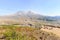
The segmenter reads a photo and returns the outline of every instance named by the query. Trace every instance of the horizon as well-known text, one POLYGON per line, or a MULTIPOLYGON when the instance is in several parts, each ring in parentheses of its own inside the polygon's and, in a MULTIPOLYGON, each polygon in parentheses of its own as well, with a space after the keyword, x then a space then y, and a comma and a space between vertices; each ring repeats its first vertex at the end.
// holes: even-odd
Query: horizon
POLYGON ((6 15, 13 14, 16 12, 21 11, 26 11, 31 10, 37 12, 38 12, 38 14, 49 16, 60 16, 60 0, 0 0, 0 16, 6 15))
POLYGON ((37 14, 42 16, 46 16, 55 17, 60 17, 58 16, 53 15, 55 16, 47 15, 40 14, 39 12, 38 12, 31 10, 26 10, 28 11, 24 10, 26 11, 18 11, 17 12, 13 13, 2 15, 0 15, 1 16, 10 16, 15 14, 15 15, 19 13, 16 13, 19 12, 24 12, 28 13, 26 12, 32 12, 32 14, 37 14))

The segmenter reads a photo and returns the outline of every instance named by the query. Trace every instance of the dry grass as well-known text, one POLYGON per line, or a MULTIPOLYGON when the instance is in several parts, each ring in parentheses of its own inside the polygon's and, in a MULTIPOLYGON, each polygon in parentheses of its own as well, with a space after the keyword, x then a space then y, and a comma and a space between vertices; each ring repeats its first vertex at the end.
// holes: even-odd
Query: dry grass
POLYGON ((60 28, 54 28, 50 30, 48 29, 44 29, 42 28, 41 30, 54 33, 55 34, 60 37, 60 28))
POLYGON ((22 27, 12 26, 2 26, 4 27, 0 27, 0 32, 1 30, 0 34, 2 34, 0 36, 2 37, 1 40, 3 39, 6 40, 59 40, 59 37, 58 37, 54 34, 50 32, 45 31, 43 30, 30 27, 24 27, 20 26, 22 27), (3 33, 3 31, 4 31, 4 32, 3 33), (2 35, 4 36, 1 36, 2 35))

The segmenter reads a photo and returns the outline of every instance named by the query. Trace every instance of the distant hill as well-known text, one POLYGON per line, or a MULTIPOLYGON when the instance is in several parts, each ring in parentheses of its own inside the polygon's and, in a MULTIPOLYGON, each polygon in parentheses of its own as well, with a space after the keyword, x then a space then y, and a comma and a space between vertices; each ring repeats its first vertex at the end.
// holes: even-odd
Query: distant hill
POLYGON ((19 11, 15 13, 10 15, 4 16, 0 16, 0 25, 5 24, 15 24, 26 25, 30 25, 30 24, 34 26, 34 25, 39 23, 40 24, 54 24, 55 26, 55 24, 59 25, 60 23, 59 19, 60 21, 60 16, 56 16, 54 17, 41 15, 32 11, 19 11))

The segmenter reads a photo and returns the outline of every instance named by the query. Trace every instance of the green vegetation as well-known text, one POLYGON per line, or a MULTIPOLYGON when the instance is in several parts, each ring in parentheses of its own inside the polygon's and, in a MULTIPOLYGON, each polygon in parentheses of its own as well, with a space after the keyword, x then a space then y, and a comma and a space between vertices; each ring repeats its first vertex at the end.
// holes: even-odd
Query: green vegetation
POLYGON ((20 26, 10 25, 1 25, 0 30, 1 32, 0 33, 1 38, 0 36, 0 40, 4 39, 5 40, 49 40, 47 39, 51 40, 49 39, 53 40, 57 40, 57 38, 55 34, 46 32, 39 29, 34 28, 30 27, 25 26, 27 27, 23 26, 25 27, 20 26), (2 33, 3 35, 2 37, 1 35, 2 33))

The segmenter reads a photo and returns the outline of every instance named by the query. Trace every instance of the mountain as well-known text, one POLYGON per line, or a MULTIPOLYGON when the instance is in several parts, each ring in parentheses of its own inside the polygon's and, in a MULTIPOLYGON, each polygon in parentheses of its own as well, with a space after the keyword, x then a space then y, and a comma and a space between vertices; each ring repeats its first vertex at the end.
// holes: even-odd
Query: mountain
POLYGON ((13 24, 26 25, 34 25, 32 26, 39 24, 37 25, 44 24, 54 24, 55 26, 55 24, 59 25, 60 23, 59 19, 60 21, 60 17, 55 17, 57 16, 53 17, 49 16, 44 16, 39 14, 32 11, 19 11, 15 13, 10 15, 4 16, 0 16, 0 25, 5 24, 3 25, 8 24, 13 24))

